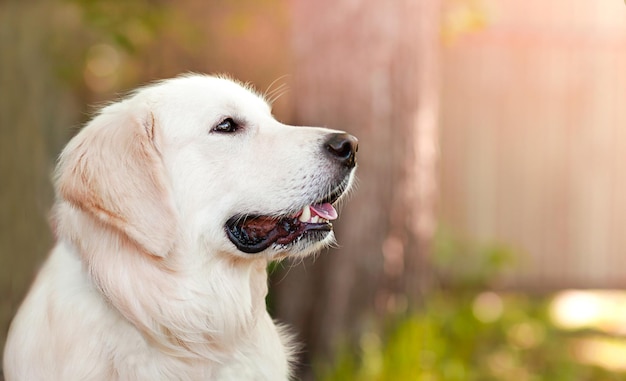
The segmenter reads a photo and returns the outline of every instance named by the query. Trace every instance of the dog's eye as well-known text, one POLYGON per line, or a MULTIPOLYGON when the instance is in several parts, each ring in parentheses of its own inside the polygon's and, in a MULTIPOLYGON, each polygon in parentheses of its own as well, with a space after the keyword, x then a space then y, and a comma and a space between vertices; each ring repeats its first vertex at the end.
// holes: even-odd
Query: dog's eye
POLYGON ((222 133, 231 133, 235 132, 239 129, 239 125, 231 118, 226 118, 215 126, 212 130, 212 131, 222 133))

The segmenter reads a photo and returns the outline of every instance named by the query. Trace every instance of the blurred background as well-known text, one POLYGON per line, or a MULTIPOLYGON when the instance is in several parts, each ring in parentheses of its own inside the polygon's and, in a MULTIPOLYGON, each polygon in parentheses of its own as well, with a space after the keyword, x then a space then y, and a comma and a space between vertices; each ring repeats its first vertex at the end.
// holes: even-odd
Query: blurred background
POLYGON ((46 218, 53 199, 51 173, 61 148, 99 106, 140 85, 187 72, 227 73, 277 97, 273 107, 278 120, 292 124, 327 126, 351 132, 360 138, 358 185, 335 227, 340 246, 299 264, 286 262, 270 266, 272 289, 267 303, 273 316, 293 326, 303 344, 297 378, 305 380, 589 380, 626 380, 626 180, 623 167, 626 148, 626 6, 621 0, 393 0, 180 0, 64 0, 0 1, 0 347, 4 342, 10 321, 54 241, 46 218))

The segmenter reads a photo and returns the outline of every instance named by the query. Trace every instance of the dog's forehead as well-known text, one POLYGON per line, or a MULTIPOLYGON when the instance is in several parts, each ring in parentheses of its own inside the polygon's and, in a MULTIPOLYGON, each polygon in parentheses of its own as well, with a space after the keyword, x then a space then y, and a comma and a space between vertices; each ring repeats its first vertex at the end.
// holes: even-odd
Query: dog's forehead
POLYGON ((201 75, 195 75, 175 78, 160 83, 154 87, 151 96, 156 102, 170 104, 179 109, 184 108, 190 108, 198 110, 199 108, 222 109, 226 112, 230 110, 234 112, 256 111, 261 112, 271 112, 269 105, 262 96, 257 93, 250 87, 226 78, 201 75))

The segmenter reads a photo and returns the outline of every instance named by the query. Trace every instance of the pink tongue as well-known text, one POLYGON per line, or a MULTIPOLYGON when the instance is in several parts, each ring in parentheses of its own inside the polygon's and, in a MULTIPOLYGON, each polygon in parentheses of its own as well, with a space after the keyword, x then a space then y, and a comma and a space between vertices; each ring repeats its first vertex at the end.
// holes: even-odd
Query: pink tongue
POLYGON ((335 220, 338 216, 337 212, 333 206, 329 203, 323 203, 325 204, 313 205, 310 206, 311 213, 320 217, 327 220, 335 220))

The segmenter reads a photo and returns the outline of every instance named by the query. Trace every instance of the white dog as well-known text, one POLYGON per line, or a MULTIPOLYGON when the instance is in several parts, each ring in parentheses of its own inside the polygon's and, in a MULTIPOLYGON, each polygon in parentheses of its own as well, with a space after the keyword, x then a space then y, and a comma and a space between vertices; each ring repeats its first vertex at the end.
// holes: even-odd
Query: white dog
POLYGON ((333 241, 331 221, 338 216, 333 205, 352 184, 358 140, 347 133, 321 128, 287 126, 274 120, 267 102, 251 90, 225 78, 191 75, 169 80, 139 90, 126 99, 106 107, 63 149, 56 172, 56 198, 52 224, 58 241, 11 325, 3 358, 6 381, 139 380, 285 380, 290 377, 289 362, 293 349, 288 336, 274 324, 264 306, 267 289, 266 264, 271 260, 310 254, 333 241))

